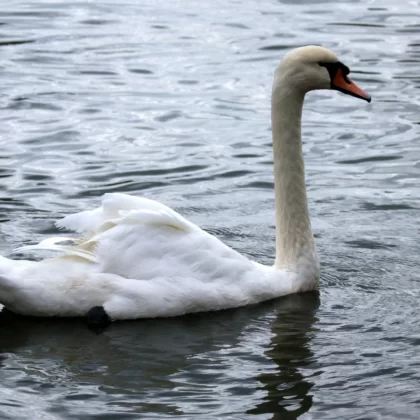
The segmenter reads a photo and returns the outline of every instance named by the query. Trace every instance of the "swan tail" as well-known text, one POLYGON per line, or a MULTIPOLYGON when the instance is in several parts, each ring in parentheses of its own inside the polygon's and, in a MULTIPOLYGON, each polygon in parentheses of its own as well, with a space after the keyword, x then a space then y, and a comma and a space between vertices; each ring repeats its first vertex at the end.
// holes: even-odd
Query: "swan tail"
POLYGON ((20 261, 12 260, 2 256, 0 256, 0 285, 9 286, 13 285, 14 283, 12 280, 16 271, 18 266, 24 265, 27 261, 20 261))
POLYGON ((33 261, 21 260, 12 260, 2 256, 0 256, 0 312, 3 308, 3 305, 7 307, 9 303, 14 301, 14 296, 21 291, 24 284, 22 274, 25 270, 30 268, 34 263, 33 261))

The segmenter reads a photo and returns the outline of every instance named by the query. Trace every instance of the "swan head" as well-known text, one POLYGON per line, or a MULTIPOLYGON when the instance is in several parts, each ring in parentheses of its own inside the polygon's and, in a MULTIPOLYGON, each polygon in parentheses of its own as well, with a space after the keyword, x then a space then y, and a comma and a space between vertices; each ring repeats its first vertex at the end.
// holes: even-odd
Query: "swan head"
POLYGON ((274 90, 285 87, 304 94, 310 91, 320 89, 333 89, 370 102, 372 98, 354 83, 349 78, 350 69, 338 59, 336 55, 331 51, 325 48, 318 46, 305 46, 293 50, 286 54, 280 63, 275 72, 274 90))

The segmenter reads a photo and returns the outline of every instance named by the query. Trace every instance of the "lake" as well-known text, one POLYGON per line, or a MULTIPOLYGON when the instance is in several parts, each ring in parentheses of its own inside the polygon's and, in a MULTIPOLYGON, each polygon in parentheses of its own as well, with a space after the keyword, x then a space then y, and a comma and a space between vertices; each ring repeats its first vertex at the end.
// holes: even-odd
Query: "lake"
POLYGON ((309 93, 304 107, 303 134, 309 204, 322 270, 319 293, 297 294, 245 308, 166 319, 118 322, 99 335, 87 330, 84 320, 23 318, 4 311, 0 313, 0 418, 5 420, 186 418, 191 419, 418 419, 420 410, 420 280, 419 265, 420 243, 420 1, 377 1, 184 1, 162 2, 150 1, 9 0, 0 12, 0 254, 28 259, 28 254, 12 254, 14 248, 40 241, 58 233, 53 221, 73 212, 96 207, 105 192, 124 192, 156 199, 168 205, 248 257, 266 264, 274 263, 274 200, 270 115, 270 99, 273 70, 286 52, 297 46, 316 44, 331 48, 352 71, 352 78, 373 97, 371 105, 333 91, 309 93))

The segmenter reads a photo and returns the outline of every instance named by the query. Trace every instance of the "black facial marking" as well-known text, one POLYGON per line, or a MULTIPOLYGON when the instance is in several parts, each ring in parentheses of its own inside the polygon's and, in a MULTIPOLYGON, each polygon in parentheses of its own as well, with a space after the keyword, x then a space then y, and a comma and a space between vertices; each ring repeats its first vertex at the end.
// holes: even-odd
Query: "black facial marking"
POLYGON ((347 76, 350 72, 350 69, 341 62, 337 61, 338 62, 318 62, 319 65, 326 68, 329 73, 330 79, 330 85, 331 89, 337 90, 346 94, 371 102, 371 97, 359 89, 359 94, 356 87, 350 80, 347 76), (349 85, 353 85, 352 87, 346 88, 340 82, 340 80, 337 80, 337 86, 334 82, 336 78, 337 74, 340 69, 341 71, 341 76, 345 83, 349 85))
POLYGON ((89 329, 90 329, 96 332, 101 332, 111 323, 111 319, 106 312, 102 306, 95 306, 90 309, 87 314, 87 321, 89 329))
POLYGON ((339 69, 341 69, 344 77, 344 80, 349 84, 351 83, 347 76, 350 72, 350 69, 340 61, 336 61, 338 62, 319 62, 318 64, 321 66, 326 68, 329 73, 331 82, 333 81, 339 69))

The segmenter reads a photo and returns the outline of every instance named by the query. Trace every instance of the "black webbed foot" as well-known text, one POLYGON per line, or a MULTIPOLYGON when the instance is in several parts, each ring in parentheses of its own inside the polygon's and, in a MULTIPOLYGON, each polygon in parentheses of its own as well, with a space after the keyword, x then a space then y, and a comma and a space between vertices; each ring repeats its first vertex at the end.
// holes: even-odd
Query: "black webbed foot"
POLYGON ((88 328, 95 332, 99 333, 103 331, 107 327, 112 323, 111 319, 106 312, 102 306, 95 306, 90 309, 87 314, 87 318, 88 328))

